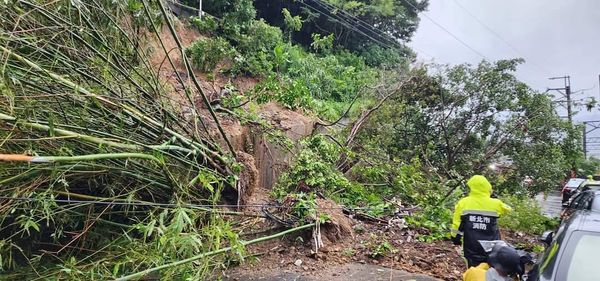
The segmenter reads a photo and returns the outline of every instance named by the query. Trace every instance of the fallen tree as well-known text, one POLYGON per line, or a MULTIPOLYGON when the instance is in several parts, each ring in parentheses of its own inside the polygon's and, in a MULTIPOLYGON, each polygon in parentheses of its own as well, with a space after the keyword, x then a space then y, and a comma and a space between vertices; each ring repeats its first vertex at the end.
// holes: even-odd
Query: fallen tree
MULTIPOLYGON (((158 1, 33 1, 3 1, 0 5, 0 75, 0 238, 0 279, 109 279, 221 249, 224 245, 241 252, 244 244, 237 241, 237 235, 222 217, 224 211, 216 208, 223 195, 236 202, 237 184, 235 153, 192 72, 188 82, 175 71, 186 97, 175 96, 149 60, 153 52, 164 52, 175 70, 169 49, 149 50, 147 42, 158 35, 160 24, 167 24, 178 43, 168 10, 158 1), (182 107, 192 108, 195 113, 192 120, 183 116, 182 107), (213 139, 209 132, 209 124, 220 133, 220 139, 213 139), (204 101, 204 107, 198 108, 196 99, 204 101), (230 151, 221 149, 221 144, 226 144, 230 151)), ((164 278, 202 278, 216 263, 207 255, 202 261, 160 272, 164 278)), ((179 43, 184 65, 189 69, 183 48, 179 43)))

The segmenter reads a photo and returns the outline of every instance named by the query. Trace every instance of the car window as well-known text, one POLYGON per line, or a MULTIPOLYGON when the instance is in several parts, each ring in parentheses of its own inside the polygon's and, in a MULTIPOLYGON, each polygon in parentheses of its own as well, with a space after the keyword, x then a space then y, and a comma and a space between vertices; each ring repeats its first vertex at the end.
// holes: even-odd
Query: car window
POLYGON ((581 183, 585 181, 585 179, 569 179, 565 185, 565 187, 573 188, 577 188, 581 183))
POLYGON ((569 204, 569 208, 574 209, 579 209, 579 207, 581 204, 583 200, 584 196, 587 193, 578 193, 573 199, 570 205, 569 204))
POLYGON ((575 231, 571 236, 563 254, 559 262, 559 266, 556 280, 577 281, 587 281, 598 280, 598 275, 600 272, 597 265, 597 253, 600 252, 600 233, 583 231, 575 231))
POLYGON ((594 193, 592 192, 585 192, 583 194, 579 204, 579 209, 589 210, 591 207, 592 202, 594 195, 594 193))
POLYGON ((600 193, 599 195, 595 195, 591 205, 591 210, 600 210, 600 198, 597 197, 600 197, 600 193))
POLYGON ((600 185, 598 184, 586 184, 582 187, 584 188, 588 188, 592 190, 600 190, 600 185))

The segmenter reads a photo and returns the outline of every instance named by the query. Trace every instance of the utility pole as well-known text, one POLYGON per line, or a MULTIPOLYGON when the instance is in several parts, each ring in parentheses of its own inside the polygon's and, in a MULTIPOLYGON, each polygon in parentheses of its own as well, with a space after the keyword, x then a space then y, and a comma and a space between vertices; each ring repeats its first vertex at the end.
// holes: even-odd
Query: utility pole
POLYGON ((583 146, 584 160, 587 160, 587 122, 583 122, 583 146))
POLYGON ((566 99, 567 105, 566 104, 567 112, 567 116, 568 120, 571 125, 573 124, 572 117, 572 110, 571 93, 571 89, 570 76, 566 75, 565 76, 555 77, 548 78, 551 80, 562 79, 564 80, 564 87, 562 88, 548 88, 548 92, 550 90, 555 90, 562 94, 566 99), (564 94, 561 90, 565 90, 564 94))
POLYGON ((202 8, 202 0, 199 0, 199 7, 198 16, 201 21, 202 18, 202 13, 203 15, 202 8))
POLYGON ((598 140, 600 140, 600 138, 596 137, 588 138, 588 135, 590 133, 598 129, 600 129, 600 120, 590 120, 588 121, 584 121, 583 124, 583 147, 584 159, 587 159, 588 145, 590 144, 594 145, 598 145, 599 144, 598 140), (590 139, 593 141, 589 142, 588 143, 588 139, 590 139), (587 127, 591 127, 590 131, 587 127))

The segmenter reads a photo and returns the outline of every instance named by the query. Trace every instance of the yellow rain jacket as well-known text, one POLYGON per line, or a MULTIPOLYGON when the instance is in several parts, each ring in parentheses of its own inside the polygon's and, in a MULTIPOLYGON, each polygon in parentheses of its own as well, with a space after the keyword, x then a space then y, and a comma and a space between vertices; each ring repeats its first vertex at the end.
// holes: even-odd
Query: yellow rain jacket
POLYGON ((482 263, 475 267, 471 267, 464 273, 463 274, 463 281, 485 281, 486 279, 486 273, 489 268, 490 268, 489 264, 485 263, 482 263))
POLYGON ((479 175, 475 175, 466 182, 470 190, 469 195, 461 200, 456 204, 452 224, 452 238, 461 235, 463 239, 462 241, 465 258, 470 261, 470 265, 476 265, 486 260, 487 255, 477 240, 497 240, 501 238, 497 224, 497 219, 501 216, 507 214, 511 208, 498 199, 491 198, 492 187, 488 180, 483 176, 479 175))

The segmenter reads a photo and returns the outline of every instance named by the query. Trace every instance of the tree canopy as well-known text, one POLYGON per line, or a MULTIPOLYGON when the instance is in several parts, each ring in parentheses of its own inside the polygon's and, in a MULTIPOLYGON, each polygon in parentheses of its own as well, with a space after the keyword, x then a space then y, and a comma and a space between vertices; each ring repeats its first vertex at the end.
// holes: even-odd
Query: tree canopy
POLYGON ((418 157, 436 173, 451 178, 482 172, 492 174, 488 167, 491 163, 502 162, 509 167, 502 173, 501 188, 512 189, 526 178, 534 179, 528 190, 532 193, 550 187, 562 178, 580 152, 579 141, 577 131, 555 113, 550 99, 545 94, 536 92, 512 75, 522 60, 499 60, 493 63, 484 61, 477 65, 437 66, 412 70, 410 81, 368 121, 358 143, 372 143, 374 147, 385 151, 389 158, 409 159, 418 157))

